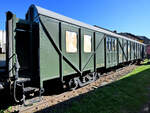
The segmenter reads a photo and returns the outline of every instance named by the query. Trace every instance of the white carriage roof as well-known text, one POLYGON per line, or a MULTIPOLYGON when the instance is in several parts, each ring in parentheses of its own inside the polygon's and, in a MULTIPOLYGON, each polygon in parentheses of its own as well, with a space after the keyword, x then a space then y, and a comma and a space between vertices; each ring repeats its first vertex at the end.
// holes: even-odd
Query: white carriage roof
POLYGON ((108 30, 96 27, 93 26, 79 21, 77 20, 75 20, 71 18, 61 15, 49 10, 42 8, 38 6, 35 6, 33 5, 37 10, 39 14, 44 15, 49 17, 54 18, 58 20, 73 24, 79 26, 87 28, 93 30, 104 33, 108 35, 116 37, 121 38, 128 40, 133 41, 137 43, 139 43, 144 45, 146 45, 142 43, 135 40, 130 39, 126 37, 110 31, 108 30))

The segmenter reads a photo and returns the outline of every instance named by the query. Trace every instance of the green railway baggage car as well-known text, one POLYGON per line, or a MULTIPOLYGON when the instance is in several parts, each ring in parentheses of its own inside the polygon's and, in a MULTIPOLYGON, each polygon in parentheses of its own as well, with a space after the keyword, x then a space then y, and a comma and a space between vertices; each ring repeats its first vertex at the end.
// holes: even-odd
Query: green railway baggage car
MULTIPOLYGON (((43 87, 44 82, 49 80, 58 79, 61 84, 61 85, 66 84, 72 89, 83 86, 89 83, 94 81, 101 76, 98 74, 105 69, 111 68, 119 65, 120 64, 143 59, 145 55, 141 55, 141 54, 144 49, 140 49, 142 46, 145 47, 145 45, 139 42, 118 34, 102 28, 89 25, 73 19, 64 16, 42 8, 34 5, 32 5, 29 9, 26 15, 26 19, 20 19, 16 17, 16 15, 10 12, 7 13, 7 23, 6 27, 7 35, 7 68, 8 76, 5 78, 8 78, 14 86, 14 93, 17 89, 17 87, 22 86, 23 92, 32 90, 34 91, 37 87, 42 94, 44 86, 43 87), (135 50, 135 43, 137 48, 135 50)), ((16 95, 14 95, 15 100, 18 101, 16 95)), ((54 85, 56 86, 60 84, 56 82, 54 85)))

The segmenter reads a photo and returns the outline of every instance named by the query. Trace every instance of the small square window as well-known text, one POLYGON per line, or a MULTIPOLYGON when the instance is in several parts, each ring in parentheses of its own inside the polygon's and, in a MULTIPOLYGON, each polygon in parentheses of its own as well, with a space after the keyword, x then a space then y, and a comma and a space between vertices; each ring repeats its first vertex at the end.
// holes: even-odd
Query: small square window
POLYGON ((84 35, 84 52, 88 53, 91 52, 91 45, 92 47, 91 42, 91 36, 89 35, 84 35))
POLYGON ((77 33, 76 32, 66 31, 66 52, 71 53, 76 53, 77 51, 77 33))

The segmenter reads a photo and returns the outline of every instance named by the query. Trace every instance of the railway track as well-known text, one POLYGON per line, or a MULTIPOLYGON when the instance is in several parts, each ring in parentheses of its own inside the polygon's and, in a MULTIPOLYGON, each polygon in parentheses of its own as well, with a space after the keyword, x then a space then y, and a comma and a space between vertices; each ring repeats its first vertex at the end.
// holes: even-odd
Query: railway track
MULTIPOLYGON (((111 71, 107 73, 103 73, 103 74, 99 79, 94 82, 87 85, 84 87, 76 89, 78 90, 71 91, 67 91, 61 94, 49 96, 44 95, 42 96, 42 100, 39 102, 34 103, 32 106, 26 106, 26 107, 22 105, 17 105, 12 107, 12 111, 10 112, 14 112, 17 111, 21 113, 38 112, 45 112, 43 111, 48 110, 48 112, 52 112, 56 110, 54 109, 60 108, 57 110, 61 110, 67 106, 68 106, 74 101, 76 101, 81 98, 84 94, 96 89, 103 86, 116 81, 120 79, 123 76, 129 73, 138 66, 134 64, 133 65, 125 66, 127 67, 120 68, 114 71, 111 71)), ((39 99, 36 97, 29 101, 33 101, 39 99)))

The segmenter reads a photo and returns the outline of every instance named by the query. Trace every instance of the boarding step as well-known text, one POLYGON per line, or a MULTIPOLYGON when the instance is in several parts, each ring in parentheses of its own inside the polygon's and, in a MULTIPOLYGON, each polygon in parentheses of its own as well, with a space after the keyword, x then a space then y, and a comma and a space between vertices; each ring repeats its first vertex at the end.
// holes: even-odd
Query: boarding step
MULTIPOLYGON (((38 99, 30 100, 32 99, 28 97, 30 97, 37 96, 36 93, 40 91, 39 88, 33 87, 24 87, 23 90, 23 102, 24 106, 29 106, 33 105, 33 103, 39 102, 41 99, 41 95, 38 97, 36 98, 38 99), (26 101, 26 96, 28 98, 26 101)), ((39 94, 40 93, 38 93, 38 94, 39 94)))
POLYGON ((24 92, 35 92, 39 91, 39 88, 33 87, 25 87, 24 90, 24 92))

